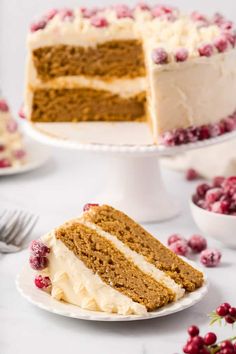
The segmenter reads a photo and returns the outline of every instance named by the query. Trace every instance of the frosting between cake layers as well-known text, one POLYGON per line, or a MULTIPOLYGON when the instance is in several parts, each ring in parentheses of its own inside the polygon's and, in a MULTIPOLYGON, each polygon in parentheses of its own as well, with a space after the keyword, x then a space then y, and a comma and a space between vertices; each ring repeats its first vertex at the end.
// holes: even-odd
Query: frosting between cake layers
POLYGON ((86 226, 94 230, 101 236, 112 242, 117 249, 124 254, 126 258, 130 260, 141 270, 165 286, 172 290, 175 295, 176 300, 184 296, 185 290, 179 285, 170 277, 164 272, 160 270, 146 260, 145 257, 132 250, 117 238, 111 234, 102 230, 102 229, 93 223, 83 220, 83 216, 80 221, 80 222, 86 226))
POLYGON ((146 307, 133 301, 133 300, 107 285, 102 281, 100 277, 87 268, 84 263, 59 240, 56 239, 54 232, 45 235, 42 239, 43 241, 51 250, 49 257, 49 265, 47 269, 41 272, 41 274, 50 276, 52 285, 51 296, 58 300, 63 300, 69 303, 79 306, 84 309, 96 311, 100 311, 112 313, 117 313, 122 315, 135 314, 143 314, 147 312, 146 307))

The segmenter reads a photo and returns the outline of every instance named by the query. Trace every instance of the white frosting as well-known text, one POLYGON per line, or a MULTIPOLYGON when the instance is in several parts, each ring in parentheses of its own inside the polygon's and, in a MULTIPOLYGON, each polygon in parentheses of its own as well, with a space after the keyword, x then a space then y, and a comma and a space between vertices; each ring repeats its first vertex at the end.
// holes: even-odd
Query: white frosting
POLYGON ((102 311, 112 313, 117 313, 122 315, 135 314, 143 314, 147 312, 146 307, 135 302, 131 299, 104 283, 101 278, 86 267, 84 263, 69 250, 61 241, 56 239, 54 232, 42 237, 43 242, 51 249, 49 256, 49 267, 41 273, 45 275, 49 275, 52 283, 52 290, 51 295, 58 300, 63 300, 69 303, 79 306, 84 309, 98 311, 102 311))
POLYGON ((94 230, 101 236, 112 242, 117 249, 124 254, 126 258, 130 259, 137 267, 160 283, 172 290, 176 297, 176 300, 180 298, 185 294, 185 290, 179 285, 170 277, 164 272, 160 270, 146 260, 143 256, 132 250, 117 238, 111 234, 104 231, 99 227, 92 223, 84 220, 82 217, 81 222, 88 227, 94 230))
POLYGON ((159 135, 166 131, 178 128, 186 128, 192 125, 195 126, 217 122, 221 119, 233 113, 236 109, 236 49, 208 58, 202 57, 197 58, 181 63, 174 63, 164 66, 161 70, 150 61, 148 63, 149 68, 150 88, 149 110, 152 120, 154 137, 156 141, 159 135))

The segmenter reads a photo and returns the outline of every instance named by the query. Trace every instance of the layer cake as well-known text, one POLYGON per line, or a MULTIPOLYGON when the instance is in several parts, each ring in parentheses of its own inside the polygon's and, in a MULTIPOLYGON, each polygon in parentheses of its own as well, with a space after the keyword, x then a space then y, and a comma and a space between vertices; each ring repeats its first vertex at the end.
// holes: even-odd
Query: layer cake
POLYGON ((47 289, 55 299, 65 301, 89 310, 123 314, 142 314, 157 309, 181 298, 187 292, 191 292, 202 286, 204 280, 201 272, 194 268, 163 245, 139 225, 123 213, 110 206, 89 204, 85 206, 85 211, 80 218, 69 221, 46 235, 39 241, 33 241, 31 245, 31 252, 30 263, 33 269, 38 271, 35 281, 36 286, 42 289, 47 289))
POLYGON ((178 9, 167 6, 157 5, 151 7, 146 4, 140 4, 132 9, 125 5, 121 5, 100 9, 79 8, 75 10, 67 9, 60 10, 54 9, 43 16, 39 21, 32 24, 28 39, 28 54, 26 75, 25 112, 28 119, 35 122, 132 121, 148 121, 152 130, 154 142, 169 145, 178 145, 217 136, 236 128, 236 51, 235 46, 236 38, 233 23, 218 13, 211 17, 195 12, 188 15, 182 14, 178 9))

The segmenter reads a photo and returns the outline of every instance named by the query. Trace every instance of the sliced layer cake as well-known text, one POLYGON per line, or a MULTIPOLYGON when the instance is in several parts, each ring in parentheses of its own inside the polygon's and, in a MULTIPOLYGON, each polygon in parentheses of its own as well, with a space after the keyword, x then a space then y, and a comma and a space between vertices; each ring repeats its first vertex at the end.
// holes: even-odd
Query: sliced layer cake
POLYGON ((28 39, 28 54, 25 97, 25 112, 28 119, 35 122, 128 121, 133 122, 148 121, 152 130, 154 142, 169 145, 178 145, 217 136, 236 129, 236 52, 235 47, 236 37, 233 23, 220 14, 209 17, 197 12, 187 15, 181 13, 178 9, 162 5, 150 6, 143 4, 131 9, 124 4, 101 9, 80 8, 75 10, 68 9, 60 10, 54 9, 42 17, 39 21, 32 24, 28 39))
POLYGON ((54 298, 77 305, 85 309, 123 314, 140 314, 157 309, 182 297, 187 292, 191 292, 202 286, 204 280, 202 273, 191 266, 168 249, 124 213, 106 205, 87 205, 84 214, 79 218, 70 221, 43 237, 41 241, 33 241, 31 245, 31 252, 30 263, 33 269, 38 271, 35 281, 36 286, 42 289, 48 289, 54 298))
POLYGON ((10 112, 9 107, 5 99, 0 98, 0 168, 16 167, 22 165, 26 162, 26 153, 23 141, 22 136, 18 128, 18 124, 13 118, 10 112))

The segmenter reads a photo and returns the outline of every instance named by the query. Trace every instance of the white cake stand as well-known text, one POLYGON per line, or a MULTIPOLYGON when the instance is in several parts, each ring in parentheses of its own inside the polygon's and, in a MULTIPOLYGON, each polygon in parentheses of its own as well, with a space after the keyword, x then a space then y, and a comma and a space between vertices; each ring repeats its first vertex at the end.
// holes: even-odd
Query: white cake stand
POLYGON ((109 182, 104 185, 101 194, 94 196, 93 200, 88 200, 90 203, 109 204, 125 212, 139 222, 158 222, 172 218, 178 214, 180 210, 177 204, 169 194, 166 189, 162 178, 160 169, 159 158, 163 156, 168 156, 182 153, 191 149, 203 148, 215 144, 222 143, 228 140, 236 137, 236 132, 227 133, 219 137, 203 141, 175 147, 168 147, 153 145, 150 131, 146 123, 34 123, 26 123, 26 131, 33 138, 43 143, 53 145, 61 148, 74 149, 102 154, 109 169, 109 175, 104 179, 109 182))

